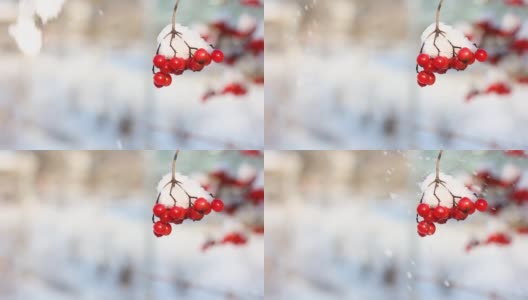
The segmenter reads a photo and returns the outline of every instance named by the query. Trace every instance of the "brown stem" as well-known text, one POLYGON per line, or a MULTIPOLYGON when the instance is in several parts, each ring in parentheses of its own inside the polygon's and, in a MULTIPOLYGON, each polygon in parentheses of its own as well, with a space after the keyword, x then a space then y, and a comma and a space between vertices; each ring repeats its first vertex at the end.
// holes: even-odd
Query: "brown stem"
POLYGON ((436 15, 436 32, 439 32, 440 14, 442 6, 444 0, 440 0, 437 10, 436 15))
POLYGON ((175 154, 173 158, 172 165, 172 175, 171 182, 176 182, 175 176, 176 170, 176 161, 180 150, 176 150, 175 154))
POLYGON ((181 0, 176 0, 176 2, 173 10, 172 21, 172 32, 173 32, 177 31, 175 30, 176 22, 176 14, 180 1, 181 0))
POLYGON ((436 163, 436 176, 435 181, 438 182, 440 181, 439 175, 440 171, 440 161, 442 157, 443 151, 444 150, 440 150, 438 156, 436 163))

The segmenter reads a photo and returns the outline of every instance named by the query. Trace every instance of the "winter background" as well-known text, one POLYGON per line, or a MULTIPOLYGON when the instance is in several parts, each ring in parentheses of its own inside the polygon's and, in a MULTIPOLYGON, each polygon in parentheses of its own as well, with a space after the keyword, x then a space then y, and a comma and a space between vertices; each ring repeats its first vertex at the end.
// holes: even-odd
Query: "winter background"
MULTIPOLYGON (((158 239, 152 234, 151 211, 157 194, 156 186, 161 177, 170 170, 172 152, 45 151, 31 152, 0 152, 0 285, 0 299, 28 299, 49 300, 72 299, 187 299, 203 300, 226 299, 263 299, 264 244, 262 236, 252 235, 247 245, 238 247, 227 245, 213 247, 202 253, 201 248, 206 239, 223 234, 236 224, 224 215, 210 215, 201 222, 186 222, 182 225, 173 227, 172 235, 158 239)), ((240 154, 233 152, 192 152, 182 151, 177 166, 178 171, 187 175, 208 171, 219 164, 234 167, 241 165, 240 154)))
MULTIPOLYGON (((464 100, 469 91, 494 75, 487 65, 473 65, 464 72, 452 72, 438 77, 435 86, 420 89, 416 82, 415 61, 420 49, 420 37, 425 28, 434 22, 437 1, 413 0, 339 0, 329 1, 307 0, 266 0, 265 20, 266 34, 266 93, 265 108, 267 149, 483 149, 527 148, 528 138, 522 129, 528 124, 527 86, 513 83, 515 92, 507 96, 482 95, 467 104, 464 100)), ((441 16, 442 22, 455 25, 464 22, 472 22, 484 15, 489 16, 497 23, 508 22, 513 14, 525 21, 528 12, 524 9, 507 8, 498 0, 445 0, 441 16)))
MULTIPOLYGON (((168 149, 178 146, 188 149, 255 149, 263 147, 263 87, 258 85, 251 85, 245 97, 219 96, 205 103, 200 100, 208 89, 236 76, 224 66, 213 66, 200 73, 191 73, 175 78, 172 86, 159 90, 153 86, 151 68, 157 45, 156 38, 161 29, 170 23, 174 1, 128 0, 105 1, 101 0, 2 0, 0 4, 0 63, 2 67, 0 78, 0 123, 3 129, 0 135, 0 147, 12 149, 168 149), (22 40, 27 53, 36 55, 31 57, 23 54, 18 48, 14 36, 22 40), (35 4, 38 18, 27 10, 35 4), (39 27, 42 34, 42 47, 38 49, 39 27), (17 24, 17 19, 22 24, 16 32, 11 25, 17 24)), ((239 16, 244 15, 262 22, 262 8, 244 8, 236 0, 183 0, 177 15, 177 22, 190 26, 198 25, 215 20, 226 20, 235 26, 239 16)))
MULTIPOLYGON (((321 151, 277 152, 267 151, 265 164, 266 190, 265 284, 266 296, 272 299, 350 299, 373 300, 385 299, 398 300, 455 300, 528 299, 528 289, 524 283, 528 272, 528 236, 516 235, 511 246, 483 246, 466 253, 465 248, 471 238, 482 238, 500 226, 500 220, 481 214, 473 215, 464 222, 451 221, 438 227, 435 236, 420 238, 416 233, 415 211, 421 195, 420 185, 428 175, 434 172, 438 151, 413 151, 403 152, 381 151, 321 151)), ((526 158, 507 158, 502 151, 445 151, 441 166, 442 172, 458 177, 469 174, 482 166, 495 170, 508 163, 518 166, 526 177, 528 164, 526 158)))

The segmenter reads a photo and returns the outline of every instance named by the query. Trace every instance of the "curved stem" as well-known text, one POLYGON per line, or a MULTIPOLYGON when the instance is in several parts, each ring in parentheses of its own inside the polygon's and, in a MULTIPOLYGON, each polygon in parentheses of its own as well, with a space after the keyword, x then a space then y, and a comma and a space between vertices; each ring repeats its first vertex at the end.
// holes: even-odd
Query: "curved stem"
POLYGON ((176 150, 175 154, 173 158, 172 165, 172 175, 171 182, 176 182, 175 176, 176 170, 176 161, 180 150, 176 150))
POLYGON ((440 16, 440 14, 442 6, 444 0, 440 0, 437 10, 436 15, 436 32, 440 31, 439 30, 440 16))
POLYGON ((177 31, 175 30, 176 20, 176 14, 180 1, 181 0, 176 0, 176 2, 173 10, 172 21, 172 32, 173 32, 177 31))
POLYGON ((440 171, 440 161, 442 157, 443 151, 444 150, 440 150, 438 156, 436 163, 436 176, 435 180, 436 182, 440 181, 439 175, 440 171))

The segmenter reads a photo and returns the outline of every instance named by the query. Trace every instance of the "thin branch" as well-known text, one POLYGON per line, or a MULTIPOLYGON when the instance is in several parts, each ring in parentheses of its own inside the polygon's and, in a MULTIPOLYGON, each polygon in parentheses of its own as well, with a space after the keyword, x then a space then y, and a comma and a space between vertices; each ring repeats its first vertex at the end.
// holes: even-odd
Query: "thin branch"
POLYGON ((438 156, 436 163, 436 177, 435 181, 440 181, 439 175, 440 171, 440 162, 442 157, 443 151, 444 150, 440 150, 438 156))
POLYGON ((177 0, 174 7, 172 17, 172 32, 176 32, 175 28, 176 24, 176 14, 180 1, 181 0, 177 0))
POLYGON ((442 6, 444 0, 440 0, 437 10, 436 15, 436 32, 439 32, 440 14, 442 6))
POLYGON ((170 181, 175 182, 176 180, 175 176, 176 170, 176 161, 178 157, 178 155, 180 151, 181 150, 176 150, 176 151, 173 158, 172 165, 172 180, 170 181))

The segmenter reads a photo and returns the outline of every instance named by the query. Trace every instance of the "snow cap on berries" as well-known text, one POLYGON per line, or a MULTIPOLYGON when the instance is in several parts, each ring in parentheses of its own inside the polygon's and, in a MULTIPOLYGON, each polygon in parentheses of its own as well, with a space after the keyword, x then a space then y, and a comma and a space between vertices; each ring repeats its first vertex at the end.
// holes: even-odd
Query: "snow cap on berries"
POLYGON ((157 38, 157 40, 160 45, 159 53, 169 59, 170 59, 176 56, 182 58, 187 59, 195 50, 191 51, 188 46, 199 49, 204 49, 208 52, 212 52, 212 47, 201 37, 200 33, 193 31, 187 27, 176 23, 175 30, 181 34, 174 36, 171 44, 171 36, 172 24, 169 24, 161 31, 157 38))
POLYGON ((519 29, 521 25, 521 20, 517 15, 513 14, 509 13, 511 14, 505 14, 502 19, 500 26, 501 30, 505 31, 506 32, 513 32, 519 29))
MULTIPOLYGON (((188 194, 193 197, 201 198, 205 198, 210 203, 213 199, 209 193, 204 189, 202 187, 199 182, 179 173, 175 173, 175 177, 179 184, 174 186, 172 190, 172 195, 176 200, 178 206, 185 208, 189 208, 189 199, 187 195, 188 194)), ((161 194, 158 202, 168 207, 174 206, 174 199, 169 195, 171 186, 170 182, 172 177, 171 172, 170 174, 165 175, 158 184, 157 190, 161 194)), ((191 201, 194 202, 195 198, 191 201)))
POLYGON ((252 166, 248 164, 242 164, 239 168, 237 173, 237 177, 240 181, 247 182, 252 180, 256 177, 257 173, 257 170, 252 166))
POLYGON ((504 181, 509 182, 514 182, 518 180, 521 176, 522 172, 521 170, 518 166, 511 164, 506 164, 503 168, 501 175, 501 179, 504 181))
MULTIPOLYGON (((475 202, 476 198, 472 192, 460 181, 449 175, 442 173, 439 174, 439 179, 444 182, 438 185, 435 192, 435 173, 431 173, 424 181, 421 185, 421 189, 424 194, 423 202, 433 207, 440 205, 449 208, 453 207, 453 199, 452 195, 460 197, 466 197, 475 202)), ((455 201, 456 203, 461 199, 456 197, 455 201)))
POLYGON ((424 46, 422 52, 427 54, 432 57, 443 56, 449 58, 453 57, 453 49, 456 53, 460 50, 459 48, 455 49, 452 47, 468 48, 474 53, 477 49, 475 46, 464 34, 464 33, 448 25, 439 22, 439 28, 442 32, 435 38, 436 23, 433 23, 424 30, 421 39, 424 46))
POLYGON ((240 31, 245 33, 253 31, 257 26, 257 21, 253 16, 246 14, 242 14, 244 15, 241 15, 238 21, 237 28, 240 31))

